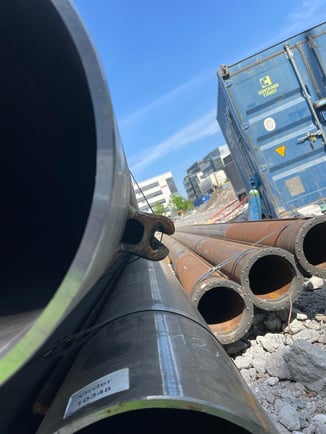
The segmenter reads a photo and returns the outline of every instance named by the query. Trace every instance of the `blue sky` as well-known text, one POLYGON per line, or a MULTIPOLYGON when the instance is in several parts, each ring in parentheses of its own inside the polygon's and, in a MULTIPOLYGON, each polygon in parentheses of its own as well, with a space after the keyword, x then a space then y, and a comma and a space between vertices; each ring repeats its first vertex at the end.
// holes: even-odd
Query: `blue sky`
POLYGON ((217 80, 216 72, 221 64, 231 64, 326 20, 326 0, 234 0, 230 2, 216 0, 73 0, 98 53, 107 78, 113 104, 129 166, 137 180, 141 181, 167 171, 172 171, 179 192, 185 196, 182 182, 189 166, 215 148, 224 145, 225 141, 216 121, 217 80))

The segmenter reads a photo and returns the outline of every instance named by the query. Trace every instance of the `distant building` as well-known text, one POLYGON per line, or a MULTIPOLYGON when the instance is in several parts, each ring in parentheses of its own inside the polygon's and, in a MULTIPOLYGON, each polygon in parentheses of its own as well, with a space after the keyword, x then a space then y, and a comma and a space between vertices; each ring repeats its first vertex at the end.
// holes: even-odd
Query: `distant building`
POLYGON ((171 194, 178 193, 178 191, 171 172, 167 172, 152 178, 143 181, 138 183, 138 187, 134 182, 134 188, 137 201, 140 211, 147 212, 151 212, 150 208, 148 202, 152 208, 157 204, 162 204, 167 210, 167 205, 169 201, 171 194), (146 198, 145 200, 144 195, 146 198))
MULTIPOLYGON (((219 149, 217 148, 209 153, 201 160, 196 161, 187 171, 187 174, 184 179, 183 183, 189 199, 193 202, 200 198, 204 195, 211 192, 216 188, 216 184, 211 176, 212 174, 217 173, 224 170, 223 160, 222 160, 219 149)), ((217 178, 222 179, 221 173, 217 178)))
POLYGON ((200 188, 201 176, 201 172, 193 174, 186 175, 186 176, 183 181, 183 184, 187 193, 189 199, 193 202, 202 195, 201 189, 200 188))
POLYGON ((209 194, 217 188, 225 183, 227 179, 227 176, 224 170, 219 170, 212 173, 201 181, 199 185, 200 189, 204 195, 209 194))

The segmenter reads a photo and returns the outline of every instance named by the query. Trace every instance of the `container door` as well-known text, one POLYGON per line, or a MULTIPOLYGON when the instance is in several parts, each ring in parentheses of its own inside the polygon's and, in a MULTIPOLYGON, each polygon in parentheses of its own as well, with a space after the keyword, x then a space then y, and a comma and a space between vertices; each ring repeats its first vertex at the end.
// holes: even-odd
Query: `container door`
POLYGON ((237 65, 238 71, 233 73, 231 77, 232 85, 228 87, 228 91, 237 108, 243 131, 264 183, 269 193, 278 215, 285 211, 295 210, 310 203, 326 197, 326 137, 325 132, 326 110, 325 66, 326 50, 326 35, 313 33, 313 28, 312 33, 300 35, 296 40, 291 39, 289 44, 280 44, 262 53, 237 65), (250 66, 248 60, 252 61, 250 66))

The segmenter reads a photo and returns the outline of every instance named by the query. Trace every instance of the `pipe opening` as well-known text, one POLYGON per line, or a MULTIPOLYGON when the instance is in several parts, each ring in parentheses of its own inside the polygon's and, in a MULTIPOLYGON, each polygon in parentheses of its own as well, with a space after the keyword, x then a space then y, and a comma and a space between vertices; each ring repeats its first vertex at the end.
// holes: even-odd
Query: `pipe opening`
POLYGON ((128 219, 126 225, 124 233, 122 238, 122 242, 135 245, 139 243, 140 243, 143 238, 144 232, 144 226, 139 220, 135 219, 128 219))
POLYGON ((250 270, 249 275, 250 288, 254 295, 261 299, 272 302, 282 297, 290 291, 293 281, 296 276, 296 271, 290 262, 281 256, 271 254, 260 258, 254 263, 250 270))
POLYGON ((305 236, 303 242, 303 251, 306 259, 309 263, 317 268, 326 269, 326 251, 325 247, 326 243, 326 222, 321 222, 323 223, 318 224, 310 229, 305 236))
POLYGON ((241 295, 229 287, 214 287, 206 292, 204 294, 201 298, 198 305, 198 309, 208 325, 219 324, 226 328, 232 323, 235 328, 241 321, 245 308, 245 303, 241 295))
MULTIPOLYGON (((136 431, 145 434, 151 434, 155 431, 155 434, 162 434, 178 432, 179 433, 196 434, 200 433, 211 434, 221 433, 226 434, 249 434, 249 431, 224 419, 200 411, 163 408, 154 409, 135 410, 116 415, 100 421, 76 432, 83 434, 101 434, 105 432, 120 433, 126 433, 130 431, 131 427, 136 427, 136 431)), ((194 405, 189 403, 189 409, 194 405)))
MULTIPOLYGON (((2 164, 0 175, 3 206, 0 219, 1 237, 1 262, 2 266, 0 316, 17 314, 42 308, 48 303, 63 279, 77 251, 85 229, 93 197, 96 169, 96 137, 93 107, 86 77, 79 54, 64 23, 51 3, 38 0, 26 2, 14 0, 0 3, 0 45, 2 57, 1 79, 0 83, 1 101, 0 116, 1 120, 2 164)), ((21 317, 19 325, 24 322, 21 317)))

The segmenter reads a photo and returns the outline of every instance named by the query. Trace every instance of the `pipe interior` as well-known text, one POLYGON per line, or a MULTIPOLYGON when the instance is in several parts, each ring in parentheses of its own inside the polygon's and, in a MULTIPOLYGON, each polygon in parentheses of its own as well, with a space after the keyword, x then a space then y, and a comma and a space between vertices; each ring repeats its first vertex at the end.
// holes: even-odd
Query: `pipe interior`
POLYGON ((313 227, 309 230, 304 238, 303 243, 303 251, 306 259, 309 263, 317 268, 324 269, 326 268, 326 251, 325 247, 326 243, 326 222, 323 222, 313 227))
POLYGON ((142 434, 151 434, 154 432, 157 434, 176 433, 181 434, 200 434, 198 433, 213 434, 219 433, 228 434, 249 434, 249 431, 224 419, 198 411, 190 410, 184 410, 167 408, 163 409, 148 409, 131 411, 107 418, 80 430, 76 432, 84 434, 96 434, 109 433, 122 434, 130 432, 131 428, 142 434))
POLYGON ((255 296, 256 296, 267 301, 276 301, 277 299, 282 297, 291 290, 291 287, 296 274, 295 270, 291 263, 281 256, 271 254, 260 258, 254 263, 249 272, 249 282, 250 288, 255 296))
POLYGON ((0 86, 1 96, 0 117, 1 121, 2 165, 0 172, 3 205, 1 216, 1 263, 2 267, 0 317, 44 308, 62 281, 75 255, 84 232, 92 201, 95 181, 96 163, 96 135, 92 101, 79 54, 61 19, 49 1, 35 0, 24 1, 12 0, 0 4, 0 41, 2 65, 0 86))
POLYGON ((233 323, 233 327, 236 327, 241 322, 245 308, 245 302, 241 295, 229 287, 215 287, 204 293, 198 304, 198 309, 208 325, 219 324, 222 326, 227 327, 228 323, 233 323))

